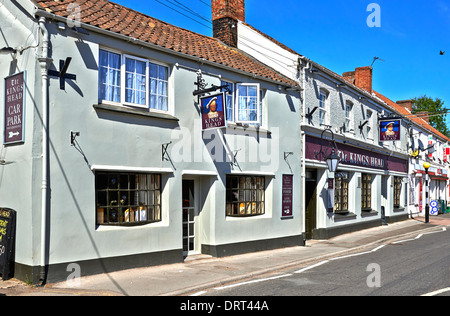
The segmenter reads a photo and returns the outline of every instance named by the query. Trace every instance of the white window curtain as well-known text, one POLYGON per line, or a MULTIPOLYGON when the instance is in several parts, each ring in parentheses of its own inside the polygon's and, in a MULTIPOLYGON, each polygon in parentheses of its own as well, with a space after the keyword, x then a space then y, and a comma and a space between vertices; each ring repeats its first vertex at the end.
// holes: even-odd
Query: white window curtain
POLYGON ((147 88, 146 79, 146 62, 126 57, 125 60, 125 70, 126 74, 125 83, 125 102, 128 103, 142 105, 146 106, 146 92, 147 88))
POLYGON ((104 50, 100 50, 99 67, 99 99, 101 100, 115 102, 121 102, 121 56, 118 54, 110 52, 104 50))
POLYGON ((150 108, 157 110, 168 111, 168 68, 164 66, 152 63, 149 64, 150 88, 150 108))
POLYGON ((260 113, 261 110, 259 105, 260 101, 259 84, 237 84, 237 122, 244 123, 259 123, 260 113))

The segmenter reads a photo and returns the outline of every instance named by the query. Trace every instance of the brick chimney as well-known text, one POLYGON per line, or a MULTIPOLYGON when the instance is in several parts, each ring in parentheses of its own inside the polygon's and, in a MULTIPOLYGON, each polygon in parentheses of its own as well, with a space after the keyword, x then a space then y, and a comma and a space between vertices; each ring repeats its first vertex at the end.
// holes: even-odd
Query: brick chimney
POLYGON ((427 123, 429 124, 429 118, 428 114, 430 114, 426 111, 420 111, 422 112, 418 112, 417 111, 416 116, 422 119, 427 123))
POLYGON ((238 21, 245 22, 245 0, 212 0, 212 12, 213 32, 213 36, 221 41, 226 44, 233 47, 237 47, 237 25, 238 21))
POLYGON ((401 106, 407 109, 408 110, 412 113, 412 110, 413 100, 400 100, 402 101, 397 101, 396 103, 401 106))
POLYGON ((352 71, 343 73, 343 76, 346 81, 355 85, 360 88, 365 90, 371 94, 372 92, 372 67, 368 66, 364 67, 359 67, 354 70, 356 71, 352 71))
POLYGON ((356 86, 365 90, 371 94, 372 92, 372 67, 368 66, 364 67, 359 67, 355 69, 355 82, 356 86))
POLYGON ((343 73, 343 76, 346 81, 352 84, 355 84, 355 71, 349 71, 351 72, 347 72, 343 73))

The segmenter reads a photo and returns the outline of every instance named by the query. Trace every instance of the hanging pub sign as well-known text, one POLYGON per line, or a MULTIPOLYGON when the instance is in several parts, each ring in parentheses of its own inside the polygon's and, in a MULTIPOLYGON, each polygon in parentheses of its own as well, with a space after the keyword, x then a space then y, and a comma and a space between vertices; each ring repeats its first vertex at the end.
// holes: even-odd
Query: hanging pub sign
POLYGON ((3 144, 6 145, 24 142, 24 122, 25 100, 25 73, 23 72, 4 78, 4 127, 3 136, 4 134, 3 144))
POLYGON ((400 135, 401 124, 401 120, 383 120, 379 122, 379 140, 380 142, 387 141, 395 141, 400 140, 401 136, 400 135))
POLYGON ((226 103, 225 92, 217 94, 200 98, 201 109, 202 121, 202 129, 205 130, 222 128, 227 126, 226 115, 226 103))

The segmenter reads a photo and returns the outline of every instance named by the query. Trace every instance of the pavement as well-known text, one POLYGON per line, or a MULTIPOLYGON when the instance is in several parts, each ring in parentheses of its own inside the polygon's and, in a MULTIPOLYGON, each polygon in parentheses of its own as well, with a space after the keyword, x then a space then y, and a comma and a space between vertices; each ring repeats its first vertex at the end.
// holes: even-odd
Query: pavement
POLYGON ((293 247, 220 258, 216 258, 204 255, 190 257, 183 263, 144 268, 133 269, 79 278, 70 282, 48 284, 43 287, 30 286, 15 279, 0 282, 0 296, 187 296, 195 294, 206 288, 221 286, 230 283, 271 274, 286 269, 307 266, 319 261, 336 256, 359 251, 363 249, 391 242, 407 236, 440 229, 450 226, 450 214, 444 214, 437 216, 430 216, 430 223, 426 224, 424 218, 420 217, 400 222, 347 234, 326 240, 308 240, 305 246, 293 247))

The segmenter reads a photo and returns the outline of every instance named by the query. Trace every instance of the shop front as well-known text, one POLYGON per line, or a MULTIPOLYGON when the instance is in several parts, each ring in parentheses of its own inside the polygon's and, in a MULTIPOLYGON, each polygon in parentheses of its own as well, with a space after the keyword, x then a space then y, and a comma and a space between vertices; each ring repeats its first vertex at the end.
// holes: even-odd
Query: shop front
MULTIPOLYGON (((421 163, 412 165, 411 175, 409 180, 410 184, 409 195, 409 212, 411 216, 425 216, 425 190, 426 192, 425 170, 421 163)), ((437 215, 446 211, 447 202, 449 202, 447 184, 449 179, 447 169, 446 169, 431 165, 428 171, 429 179, 429 201, 436 201, 438 204, 438 212, 431 212, 430 215, 437 215)))
POLYGON ((337 141, 332 145, 340 158, 340 162, 333 181, 324 160, 331 150, 329 141, 313 136, 306 136, 305 156, 307 188, 311 186, 305 197, 305 222, 310 224, 306 226, 306 235, 314 239, 327 239, 341 234, 381 225, 386 222, 392 222, 407 219, 408 160, 399 156, 385 154, 381 150, 367 144, 351 144, 337 141))

